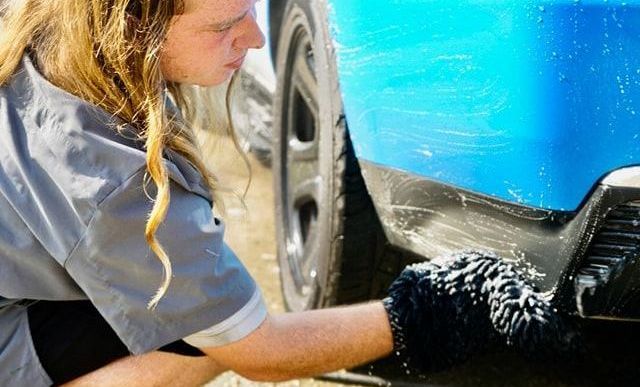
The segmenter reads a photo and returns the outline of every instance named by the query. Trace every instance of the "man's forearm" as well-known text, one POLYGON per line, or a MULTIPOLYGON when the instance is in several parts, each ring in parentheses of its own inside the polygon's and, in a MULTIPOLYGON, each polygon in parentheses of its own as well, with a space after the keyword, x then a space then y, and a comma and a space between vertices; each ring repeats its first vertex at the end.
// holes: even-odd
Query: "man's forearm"
POLYGON ((218 348, 204 349, 212 358, 240 374, 253 380, 276 381, 315 376, 323 373, 356 366, 388 355, 393 349, 393 340, 386 312, 381 302, 367 304, 271 316, 252 334, 239 342, 218 348))

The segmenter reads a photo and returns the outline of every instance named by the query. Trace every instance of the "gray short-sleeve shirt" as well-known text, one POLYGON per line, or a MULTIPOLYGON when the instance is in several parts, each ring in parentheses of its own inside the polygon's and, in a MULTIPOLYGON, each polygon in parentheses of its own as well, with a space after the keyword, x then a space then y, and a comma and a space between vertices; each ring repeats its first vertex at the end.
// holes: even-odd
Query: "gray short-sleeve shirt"
POLYGON ((171 202, 166 219, 156 234, 171 259, 173 271, 172 282, 165 296, 153 311, 146 306, 163 279, 163 268, 145 241, 144 228, 153 203, 144 192, 145 156, 140 145, 116 132, 117 120, 101 110, 53 86, 40 75, 27 55, 19 70, 8 84, 0 88, 0 385, 46 385, 51 382, 40 366, 30 341, 25 308, 14 303, 19 300, 69 300, 90 299, 133 354, 141 354, 188 336, 194 345, 222 345, 238 340, 256 329, 266 317, 266 310, 256 284, 233 253, 223 242, 224 224, 212 214, 210 197, 198 172, 180 155, 168 151, 166 160, 170 173, 171 202))

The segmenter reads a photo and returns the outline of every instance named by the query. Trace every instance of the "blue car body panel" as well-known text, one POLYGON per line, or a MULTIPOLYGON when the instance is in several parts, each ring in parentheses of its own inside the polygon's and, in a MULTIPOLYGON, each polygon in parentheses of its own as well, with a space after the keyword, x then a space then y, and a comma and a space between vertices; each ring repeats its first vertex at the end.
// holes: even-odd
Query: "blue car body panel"
POLYGON ((329 0, 330 23, 336 47, 340 82, 352 138, 358 158, 475 192, 534 207, 556 210, 577 210, 598 179, 612 170, 640 163, 640 1, 589 0, 537 1, 515 0, 329 0))

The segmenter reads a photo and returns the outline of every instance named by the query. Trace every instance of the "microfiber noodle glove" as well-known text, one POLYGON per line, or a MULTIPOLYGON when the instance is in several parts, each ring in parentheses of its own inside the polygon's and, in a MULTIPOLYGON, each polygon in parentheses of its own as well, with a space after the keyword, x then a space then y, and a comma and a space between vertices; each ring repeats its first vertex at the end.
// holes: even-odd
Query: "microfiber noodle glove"
POLYGON ((416 370, 420 372, 439 370, 460 363, 492 342, 499 340, 531 357, 547 358, 551 356, 566 358, 579 351, 580 339, 573 328, 561 318, 544 296, 510 265, 506 263, 494 254, 485 252, 465 251, 451 256, 408 266, 392 284, 389 289, 389 296, 382 301, 388 313, 394 339, 394 350, 408 370, 416 370))

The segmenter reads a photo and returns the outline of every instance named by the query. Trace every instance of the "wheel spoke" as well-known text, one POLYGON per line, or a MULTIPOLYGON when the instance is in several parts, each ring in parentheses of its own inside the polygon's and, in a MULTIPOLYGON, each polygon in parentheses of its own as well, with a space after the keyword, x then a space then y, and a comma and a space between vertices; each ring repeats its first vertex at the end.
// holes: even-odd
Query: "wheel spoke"
POLYGON ((314 117, 318 117, 318 109, 316 100, 317 82, 306 61, 301 59, 302 60, 297 60, 294 69, 294 73, 293 80, 294 84, 306 102, 314 117))
MULTIPOLYGON (((314 120, 317 121, 318 117, 318 104, 317 100, 318 86, 315 73, 315 66, 310 44, 306 39, 304 44, 300 44, 293 67, 292 82, 292 91, 299 93, 300 97, 306 106, 314 120)), ((303 106, 295 106, 299 104, 294 103, 292 107, 299 109, 303 106)))
POLYGON ((293 74, 292 79, 294 87, 306 102, 313 116, 317 119, 318 115, 317 98, 316 96, 318 87, 315 72, 315 62, 309 41, 305 40, 304 44, 300 44, 294 64, 293 69, 293 74))
POLYGON ((304 254, 301 260, 301 271, 306 279, 310 282, 314 281, 317 274, 316 270, 317 270, 318 253, 319 247, 316 241, 317 237, 315 230, 315 221, 311 226, 309 232, 309 239, 305 242, 304 254))
POLYGON ((292 203, 296 203, 305 198, 311 198, 315 200, 319 199, 319 189, 322 183, 322 179, 318 172, 318 164, 317 160, 313 160, 309 161, 299 161, 290 165, 289 179, 290 185, 290 191, 292 203))
POLYGON ((299 293, 304 294, 305 289, 313 284, 317 275, 318 249, 316 226, 317 212, 308 212, 308 205, 313 202, 306 201, 306 204, 296 206, 295 217, 292 225, 290 265, 292 275, 299 293))

